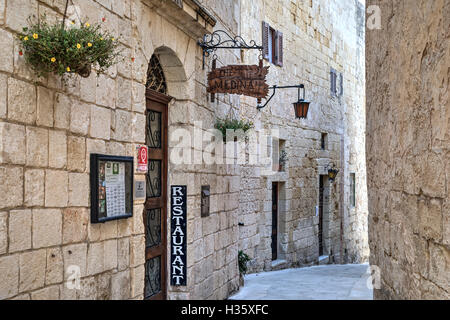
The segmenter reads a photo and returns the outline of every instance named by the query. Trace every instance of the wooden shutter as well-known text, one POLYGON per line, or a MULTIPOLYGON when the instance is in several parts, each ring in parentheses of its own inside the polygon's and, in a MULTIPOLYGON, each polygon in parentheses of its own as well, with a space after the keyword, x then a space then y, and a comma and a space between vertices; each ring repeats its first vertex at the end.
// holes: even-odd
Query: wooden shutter
POLYGON ((337 90, 336 88, 337 76, 336 72, 332 67, 330 73, 331 90, 331 94, 332 96, 336 96, 337 90))
POLYGON ((279 34, 277 30, 274 30, 273 33, 274 33, 274 37, 272 42, 274 55, 273 59, 273 63, 278 66, 279 64, 279 34))
POLYGON ((269 59, 269 34, 270 36, 269 28, 270 28, 269 24, 263 21, 262 24, 262 38, 263 54, 263 58, 267 60, 269 59))
POLYGON ((279 31, 276 31, 276 45, 277 49, 276 58, 276 65, 280 66, 281 68, 283 65, 283 33, 279 31))

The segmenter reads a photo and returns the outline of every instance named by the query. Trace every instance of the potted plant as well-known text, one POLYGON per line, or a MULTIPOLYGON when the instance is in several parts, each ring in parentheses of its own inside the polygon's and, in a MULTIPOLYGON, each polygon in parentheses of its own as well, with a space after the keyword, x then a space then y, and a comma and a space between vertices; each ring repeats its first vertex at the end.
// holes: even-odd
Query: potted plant
POLYGON ((241 250, 239 250, 238 255, 238 261, 240 276, 240 286, 243 286, 244 284, 244 275, 246 274, 248 270, 247 263, 251 260, 249 256, 241 250))
POLYGON ((60 75, 76 73, 83 77, 89 77, 93 64, 97 67, 100 74, 117 62, 119 44, 113 36, 107 32, 101 30, 100 24, 92 24, 85 22, 78 26, 73 22, 71 27, 64 28, 64 24, 48 24, 45 20, 45 16, 37 23, 30 23, 30 27, 24 27, 22 33, 18 36, 20 41, 21 47, 19 54, 23 55, 28 65, 35 71, 37 75, 45 77, 50 73, 60 75))
POLYGON ((253 122, 242 119, 238 120, 239 119, 231 119, 227 118, 225 119, 217 119, 215 126, 216 130, 217 129, 222 132, 223 141, 226 142, 227 130, 232 130, 236 131, 241 129, 244 133, 248 131, 254 127, 253 122))
POLYGON ((284 168, 287 161, 288 160, 287 153, 285 150, 281 150, 279 160, 279 171, 284 171, 284 168))

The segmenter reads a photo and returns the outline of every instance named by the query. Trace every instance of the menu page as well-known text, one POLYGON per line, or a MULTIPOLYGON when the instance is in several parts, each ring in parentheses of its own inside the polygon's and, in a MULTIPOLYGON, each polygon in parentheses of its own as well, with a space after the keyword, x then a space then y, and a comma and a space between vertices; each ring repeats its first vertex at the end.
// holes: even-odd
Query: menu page
POLYGON ((122 162, 106 162, 105 167, 105 176, 106 198, 106 209, 108 217, 112 217, 125 214, 125 164, 122 162))

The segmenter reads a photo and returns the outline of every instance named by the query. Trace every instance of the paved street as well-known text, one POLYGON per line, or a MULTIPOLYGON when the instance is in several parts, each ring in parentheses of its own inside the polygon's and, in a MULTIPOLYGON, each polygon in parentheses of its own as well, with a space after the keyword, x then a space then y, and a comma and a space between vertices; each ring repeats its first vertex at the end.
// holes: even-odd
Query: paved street
POLYGON ((316 266, 305 268, 292 269, 254 274, 249 275, 245 277, 245 286, 235 295, 229 299, 258 300, 346 300, 350 299, 361 300, 373 300, 372 290, 368 289, 366 284, 369 274, 367 274, 368 264, 358 264, 356 265, 330 265, 316 266))

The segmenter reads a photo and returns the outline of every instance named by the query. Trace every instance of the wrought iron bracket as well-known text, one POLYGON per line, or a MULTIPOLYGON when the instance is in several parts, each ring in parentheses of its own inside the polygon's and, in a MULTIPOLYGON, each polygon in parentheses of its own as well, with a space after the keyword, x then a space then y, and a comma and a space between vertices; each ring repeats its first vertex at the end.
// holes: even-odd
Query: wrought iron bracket
POLYGON ((264 105, 257 105, 257 110, 260 110, 266 107, 267 105, 275 95, 277 89, 284 89, 297 88, 298 90, 298 98, 300 101, 300 89, 305 89, 304 84, 298 84, 300 85, 284 86, 277 86, 275 85, 271 87, 268 88, 273 90, 273 91, 272 95, 267 99, 264 105))
POLYGON ((252 49, 263 50, 263 46, 257 45, 255 40, 250 40, 248 44, 241 36, 237 36, 233 37, 223 30, 217 30, 210 34, 204 34, 203 39, 198 41, 198 45, 202 48, 203 54, 203 70, 205 66, 205 58, 209 56, 218 49, 252 49))

